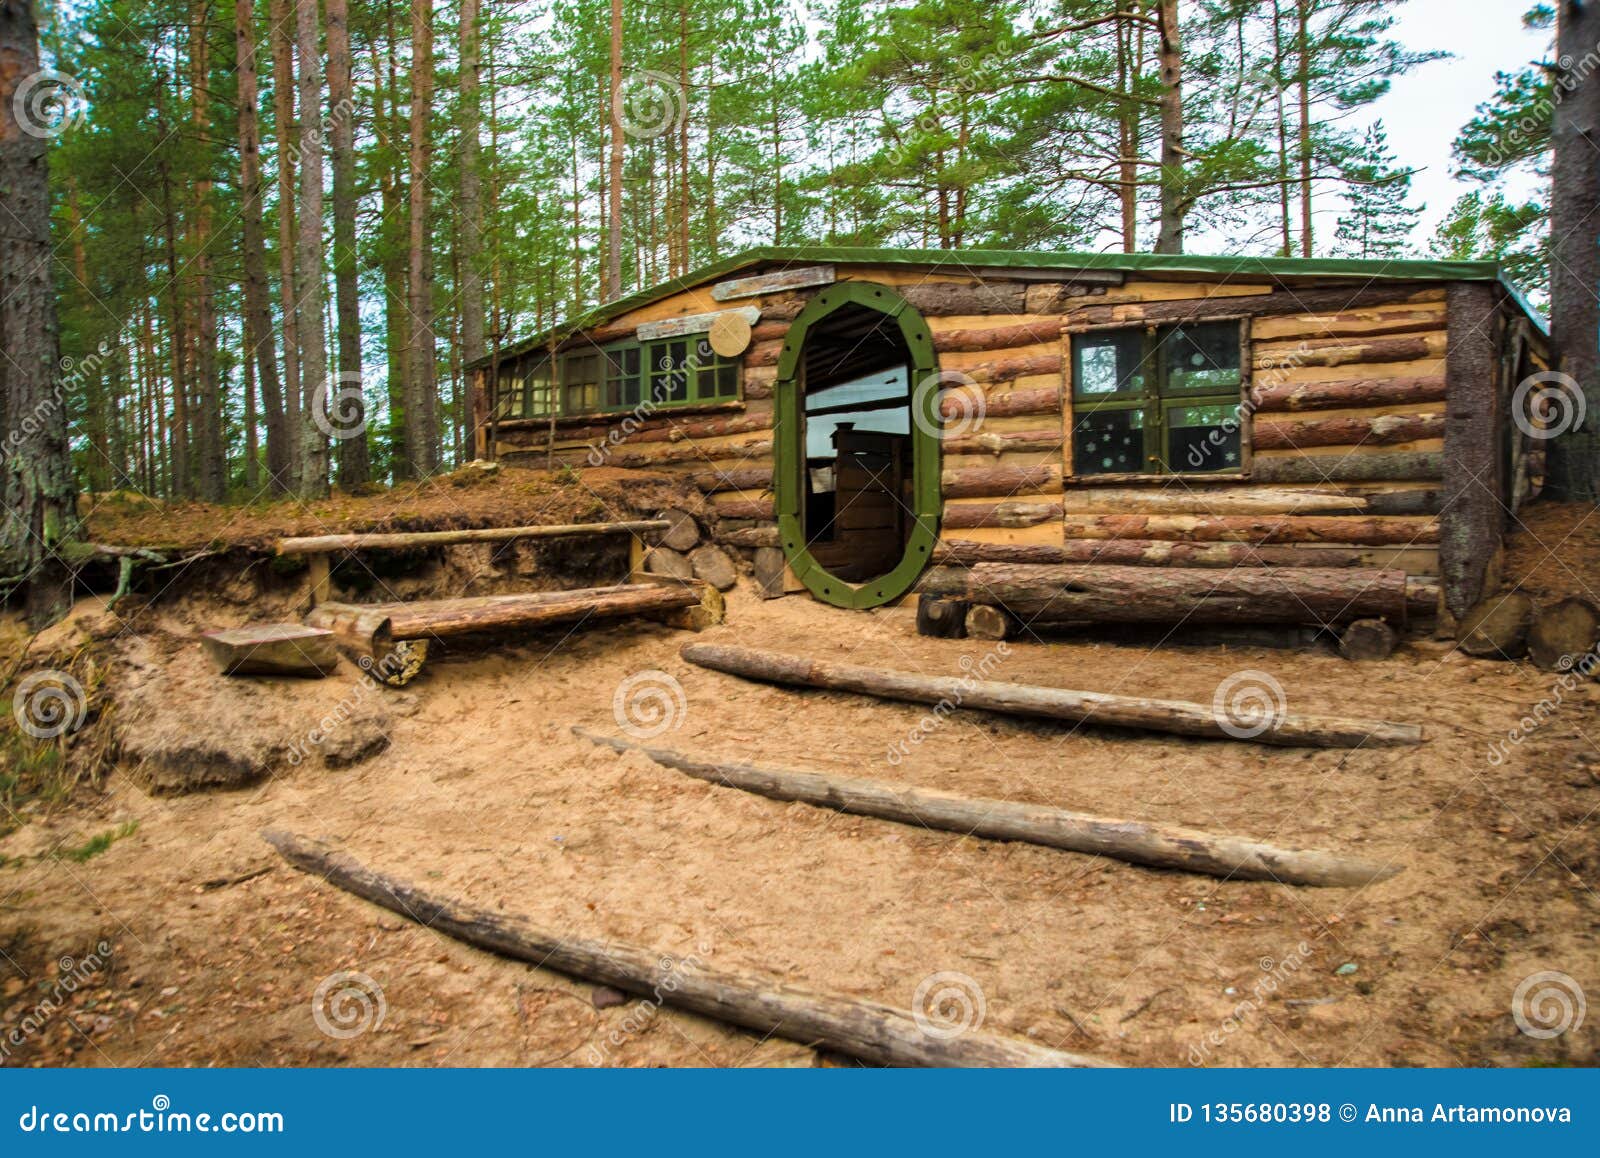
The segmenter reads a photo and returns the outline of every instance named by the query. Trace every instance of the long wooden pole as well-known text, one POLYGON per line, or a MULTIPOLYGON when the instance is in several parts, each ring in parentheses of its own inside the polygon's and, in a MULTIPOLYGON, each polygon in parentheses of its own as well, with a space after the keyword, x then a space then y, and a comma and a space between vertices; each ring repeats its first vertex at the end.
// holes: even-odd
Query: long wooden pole
POLYGON ((975 798, 870 779, 733 762, 697 760, 677 752, 603 735, 574 725, 576 735, 620 752, 639 751, 660 764, 699 779, 783 801, 798 801, 839 811, 997 840, 1015 840, 1141 864, 1241 880, 1272 880, 1288 884, 1318 886, 1362 886, 1394 876, 1401 868, 1319 850, 1284 848, 1249 839, 1172 826, 1104 817, 997 799, 975 798))
POLYGON ((1262 713, 1232 718, 1215 707, 1187 701, 1152 699, 962 678, 921 676, 913 673, 837 663, 729 645, 690 644, 679 652, 686 661, 717 671, 768 682, 855 692, 889 699, 1101 725, 1133 728, 1218 739, 1236 739, 1283 746, 1338 747, 1369 747, 1414 744, 1424 740, 1421 726, 1367 719, 1289 714, 1281 704, 1266 705, 1262 713))
POLYGON ((973 1028, 955 1034, 936 1021, 937 1032, 927 1032, 913 1013, 872 1002, 802 990, 767 978, 712 971, 692 957, 676 960, 656 950, 623 943, 580 940, 540 930, 525 918, 471 906, 368 868, 322 841, 280 831, 261 834, 291 865, 328 883, 432 929, 481 948, 594 983, 605 984, 720 1021, 811 1046, 824 1046, 868 1061, 894 1066, 1107 1067, 1110 1063, 973 1028))
POLYGON ((287 538, 278 541, 277 553, 283 555, 325 553, 344 550, 412 548, 473 542, 489 542, 525 538, 566 537, 593 534, 644 533, 668 530, 671 524, 664 520, 640 520, 610 523, 533 525, 518 527, 484 528, 429 532, 364 533, 287 538))

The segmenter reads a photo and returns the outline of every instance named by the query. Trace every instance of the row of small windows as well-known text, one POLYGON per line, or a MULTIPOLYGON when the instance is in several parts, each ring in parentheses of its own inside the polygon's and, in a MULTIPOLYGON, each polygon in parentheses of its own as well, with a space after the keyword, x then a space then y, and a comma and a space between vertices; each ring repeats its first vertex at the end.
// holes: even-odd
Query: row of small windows
POLYGON ((621 343, 575 351, 539 361, 514 373, 501 375, 498 397, 499 418, 544 417, 630 410, 645 403, 655 407, 703 405, 737 399, 740 361, 719 356, 704 337, 688 336, 644 343, 621 343))

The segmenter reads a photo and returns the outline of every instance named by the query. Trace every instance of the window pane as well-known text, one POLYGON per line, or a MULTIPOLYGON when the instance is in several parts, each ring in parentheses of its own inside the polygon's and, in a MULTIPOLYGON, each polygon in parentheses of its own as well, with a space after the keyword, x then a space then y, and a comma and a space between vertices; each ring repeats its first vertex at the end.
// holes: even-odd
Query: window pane
POLYGON ((1174 472, 1236 471, 1242 466, 1239 407, 1227 404, 1169 408, 1167 412, 1167 468, 1174 472))
POLYGON ((1240 329, 1236 322, 1173 328, 1162 338, 1167 371, 1167 388, 1171 390, 1212 391, 1237 387, 1240 383, 1240 329))
POLYGON ((1147 470, 1144 446, 1144 410, 1139 408, 1083 412, 1077 417, 1073 430, 1073 464, 1075 473, 1081 475, 1108 473, 1141 473, 1147 470))
POLYGON ((1090 397, 1143 392, 1146 386, 1147 372, 1154 368, 1143 366, 1143 331, 1134 330, 1101 335, 1081 336, 1074 340, 1074 389, 1077 394, 1090 397))

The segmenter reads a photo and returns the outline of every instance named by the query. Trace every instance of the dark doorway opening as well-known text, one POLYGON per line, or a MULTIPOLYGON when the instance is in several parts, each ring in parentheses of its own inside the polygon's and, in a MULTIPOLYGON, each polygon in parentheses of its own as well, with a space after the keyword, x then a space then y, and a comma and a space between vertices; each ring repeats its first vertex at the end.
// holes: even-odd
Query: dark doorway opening
POLYGON ((832 575, 849 583, 866 583, 891 571, 902 561, 915 521, 912 417, 913 359, 899 324, 888 313, 849 303, 810 326, 805 337, 802 399, 804 472, 803 517, 804 536, 812 558, 832 575))

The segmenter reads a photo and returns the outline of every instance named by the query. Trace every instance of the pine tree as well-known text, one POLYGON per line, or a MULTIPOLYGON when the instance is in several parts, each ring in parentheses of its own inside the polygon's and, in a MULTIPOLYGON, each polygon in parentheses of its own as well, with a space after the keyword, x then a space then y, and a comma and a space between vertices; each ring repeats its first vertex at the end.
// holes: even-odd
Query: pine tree
POLYGON ((1397 166, 1381 121, 1368 128, 1361 145, 1362 163, 1349 169, 1348 211, 1337 219, 1335 252, 1337 256, 1368 259, 1400 258, 1407 253, 1409 237, 1424 206, 1409 205, 1411 173, 1397 166))

